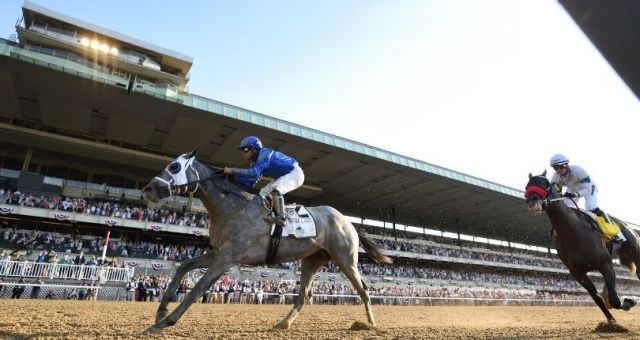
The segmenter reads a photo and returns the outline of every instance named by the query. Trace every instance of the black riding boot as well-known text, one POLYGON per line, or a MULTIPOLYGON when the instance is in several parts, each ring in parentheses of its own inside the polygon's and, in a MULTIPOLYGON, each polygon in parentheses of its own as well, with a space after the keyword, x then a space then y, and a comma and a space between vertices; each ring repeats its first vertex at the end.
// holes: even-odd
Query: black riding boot
POLYGON ((611 223, 611 221, 606 213, 603 211, 598 207, 590 211, 593 213, 594 213, 598 216, 602 217, 607 223, 611 223))
POLYGON ((273 209, 276 214, 274 222, 278 225, 284 228, 286 223, 285 211, 284 196, 277 191, 272 191, 271 196, 272 194, 272 199, 273 209))

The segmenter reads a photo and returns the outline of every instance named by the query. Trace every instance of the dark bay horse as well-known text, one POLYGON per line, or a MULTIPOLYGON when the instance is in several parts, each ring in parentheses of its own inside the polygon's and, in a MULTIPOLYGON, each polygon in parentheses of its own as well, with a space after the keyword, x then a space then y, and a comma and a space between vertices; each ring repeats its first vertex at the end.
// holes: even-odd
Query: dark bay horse
MULTIPOLYGON (((605 315, 610 323, 616 322, 614 318, 607 308, 605 301, 598 292, 593 282, 586 274, 591 271, 597 271, 601 273, 605 284, 604 294, 613 308, 620 309, 627 311, 636 304, 634 300, 626 299, 621 303, 615 287, 615 274, 611 256, 607 249, 603 235, 592 228, 590 218, 568 207, 558 192, 552 188, 545 171, 542 175, 536 176, 529 174, 529 181, 526 187, 525 197, 530 211, 537 212, 545 211, 555 231, 555 240, 557 252, 559 257, 569 270, 570 274, 586 289, 605 315)), ((625 223, 618 219, 611 217, 618 224, 627 240, 621 247, 619 253, 620 262, 634 272, 636 267, 640 265, 640 250, 638 246, 638 237, 635 232, 627 227, 625 223)))
MULTIPOLYGON (((264 264, 270 239, 271 226, 264 218, 266 211, 259 196, 249 194, 231 183, 219 169, 212 168, 196 160, 194 151, 178 157, 143 188, 144 197, 152 202, 177 194, 192 193, 203 202, 211 218, 210 239, 212 251, 207 254, 182 262, 164 294, 156 315, 156 323, 147 330, 147 334, 175 324, 194 301, 199 297, 229 268, 238 264, 254 266, 264 264), (185 273, 198 268, 209 268, 204 275, 176 309, 168 315, 167 306, 185 273)), ((330 206, 307 207, 316 223, 317 237, 303 239, 282 238, 275 260, 276 263, 294 261, 300 259, 302 263, 299 295, 291 311, 274 327, 284 329, 289 328, 304 304, 311 296, 312 281, 316 272, 330 260, 334 261, 358 292, 365 306, 368 322, 375 326, 368 290, 357 269, 359 247, 360 243, 368 256, 377 263, 392 263, 391 259, 380 252, 373 242, 358 232, 345 216, 330 206)))

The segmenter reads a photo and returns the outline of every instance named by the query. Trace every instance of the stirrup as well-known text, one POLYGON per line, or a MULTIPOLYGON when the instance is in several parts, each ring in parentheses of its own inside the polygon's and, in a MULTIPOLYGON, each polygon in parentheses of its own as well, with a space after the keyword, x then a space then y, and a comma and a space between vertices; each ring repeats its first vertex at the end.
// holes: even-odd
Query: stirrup
POLYGON ((265 214, 264 219, 268 222, 274 224, 272 223, 276 223, 276 217, 274 212, 272 211, 270 211, 265 214))
POLYGON ((622 245, 622 243, 620 242, 612 241, 607 245, 607 249, 612 259, 616 257, 622 245))
POLYGON ((261 203, 263 208, 268 211, 271 212, 272 210, 272 203, 270 198, 269 197, 260 195, 261 203))
POLYGON ((266 214, 265 213, 264 219, 268 222, 272 224, 275 224, 283 228, 287 227, 286 226, 286 218, 283 218, 276 215, 275 212, 271 211, 266 214))

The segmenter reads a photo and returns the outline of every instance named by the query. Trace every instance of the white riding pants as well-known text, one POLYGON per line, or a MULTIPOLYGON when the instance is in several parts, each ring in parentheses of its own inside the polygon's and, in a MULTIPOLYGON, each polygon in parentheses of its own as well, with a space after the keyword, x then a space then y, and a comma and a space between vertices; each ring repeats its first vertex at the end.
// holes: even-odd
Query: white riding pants
POLYGON ((269 196, 272 191, 276 190, 283 195, 299 187, 303 184, 305 177, 302 169, 297 165, 289 172, 289 173, 269 183, 263 187, 260 191, 260 195, 264 197, 269 196))

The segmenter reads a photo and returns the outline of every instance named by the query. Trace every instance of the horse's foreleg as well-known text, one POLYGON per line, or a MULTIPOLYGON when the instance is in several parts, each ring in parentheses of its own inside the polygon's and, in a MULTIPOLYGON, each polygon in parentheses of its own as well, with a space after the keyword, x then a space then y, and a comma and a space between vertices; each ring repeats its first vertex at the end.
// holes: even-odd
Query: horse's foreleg
POLYGON ((221 257, 217 256, 214 261, 214 263, 210 263, 206 274, 201 278, 187 295, 182 303, 166 317, 154 325, 147 329, 146 333, 154 333, 168 326, 174 325, 186 311, 196 299, 200 297, 230 266, 225 259, 221 259, 221 257))
POLYGON ((273 327, 275 328, 284 329, 288 329, 295 319, 302 308, 306 299, 311 296, 311 292, 314 275, 328 260, 329 256, 324 251, 320 251, 301 260, 302 264, 300 283, 300 289, 298 297, 293 307, 286 317, 273 327))
POLYGON ((579 274, 571 273, 572 275, 588 292, 604 314, 609 322, 612 323, 616 321, 612 315, 607 308, 603 299, 598 293, 596 288, 591 279, 587 277, 586 273, 579 274))
POLYGON ((156 322, 158 322, 165 318, 168 313, 167 305, 172 299, 185 274, 190 271, 197 268, 206 268, 212 263, 215 258, 214 253, 209 253, 182 262, 178 268, 167 289, 163 294, 161 301, 156 314, 156 322))

